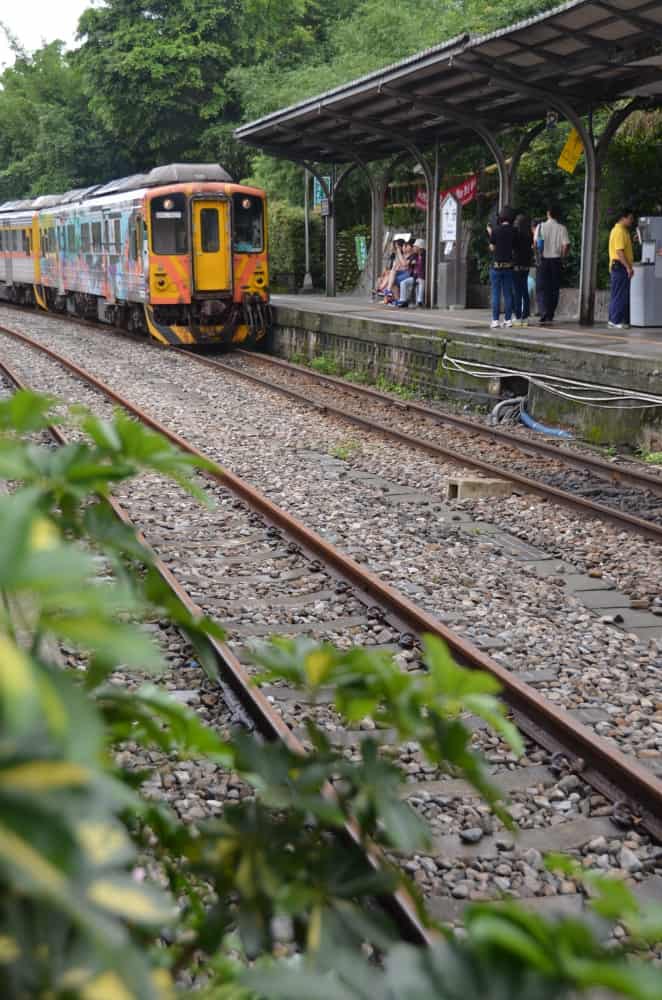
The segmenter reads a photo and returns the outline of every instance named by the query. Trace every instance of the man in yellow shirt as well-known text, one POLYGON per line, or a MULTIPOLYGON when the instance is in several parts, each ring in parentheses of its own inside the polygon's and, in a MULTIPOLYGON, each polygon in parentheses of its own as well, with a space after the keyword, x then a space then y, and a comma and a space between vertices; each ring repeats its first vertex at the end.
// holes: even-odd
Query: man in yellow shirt
POLYGON ((634 222, 634 211, 630 208, 624 208, 619 219, 610 232, 609 243, 610 291, 609 316, 608 326, 612 328, 627 329, 630 324, 630 284, 633 274, 633 250, 631 237, 629 231, 634 222))

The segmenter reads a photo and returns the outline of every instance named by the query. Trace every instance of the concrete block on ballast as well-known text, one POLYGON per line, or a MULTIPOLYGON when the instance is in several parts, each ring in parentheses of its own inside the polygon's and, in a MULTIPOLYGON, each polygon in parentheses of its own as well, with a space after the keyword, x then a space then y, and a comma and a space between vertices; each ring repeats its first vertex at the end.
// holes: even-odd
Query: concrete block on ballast
POLYGON ((499 479, 458 477, 449 479, 447 498, 459 500, 486 497, 510 496, 514 490, 513 484, 505 480, 499 479))

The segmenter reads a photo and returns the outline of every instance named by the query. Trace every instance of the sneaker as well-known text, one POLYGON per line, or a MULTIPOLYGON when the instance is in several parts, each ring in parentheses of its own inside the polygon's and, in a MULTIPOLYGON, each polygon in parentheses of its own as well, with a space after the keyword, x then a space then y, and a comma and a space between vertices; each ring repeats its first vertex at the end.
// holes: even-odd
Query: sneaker
POLYGON ((512 325, 514 328, 518 328, 522 326, 523 325, 521 320, 516 318, 512 320, 512 325))
POLYGON ((521 326, 524 328, 528 328, 529 325, 528 318, 524 318, 521 322, 521 326))
POLYGON ((614 323, 610 321, 608 321, 608 327, 614 329, 623 329, 627 328, 625 324, 619 323, 614 323))
POLYGON ((394 304, 396 308, 408 308, 408 302, 404 301, 398 301, 394 303, 394 304))
POLYGON ((503 327, 506 328, 512 328, 514 324, 512 320, 505 320, 503 323, 503 327))
POLYGON ((499 328, 501 324, 498 320, 492 320, 489 326, 493 329, 499 328))

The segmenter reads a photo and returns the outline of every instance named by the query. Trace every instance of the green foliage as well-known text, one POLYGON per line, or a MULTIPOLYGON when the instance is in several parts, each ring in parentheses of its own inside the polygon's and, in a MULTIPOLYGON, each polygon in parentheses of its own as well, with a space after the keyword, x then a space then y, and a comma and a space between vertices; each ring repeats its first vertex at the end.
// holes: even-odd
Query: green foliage
POLYGON ((351 722, 357 722, 368 715, 378 726, 395 730, 401 741, 416 740, 429 761, 443 768, 458 768, 467 780, 477 788, 507 825, 512 825, 509 816, 501 806, 501 792, 489 780, 481 759, 470 749, 470 733, 458 719, 462 712, 469 711, 484 719, 519 753, 521 749, 521 739, 514 726, 506 718, 504 705, 496 696, 500 685, 489 675, 464 669, 455 664, 446 647, 439 639, 428 635, 425 641, 425 662, 429 671, 424 674, 407 674, 400 670, 389 655, 372 652, 364 648, 340 650, 328 645, 317 646, 306 639, 295 640, 275 639, 267 650, 255 652, 255 659, 265 668, 268 679, 284 679, 307 690, 312 697, 322 685, 332 685, 334 703, 339 713, 351 722))
POLYGON ((88 8, 80 18, 79 31, 83 43, 75 58, 83 73, 91 111, 107 130, 134 168, 145 169, 157 163, 197 157, 197 150, 207 125, 223 119, 233 100, 224 79, 235 58, 233 45, 237 34, 232 5, 222 3, 209 4, 188 0, 173 2, 142 0, 110 0, 102 7, 88 8))
MULTIPOLYGON (((122 818, 128 811, 139 817, 144 808, 141 798, 109 768, 106 753, 114 726, 105 726, 99 703, 87 696, 78 680, 48 659, 56 641, 63 640, 88 658, 88 678, 100 680, 119 665, 147 670, 161 667, 161 656, 135 622, 151 607, 138 577, 126 574, 122 561, 127 556, 149 562, 149 556, 127 529, 110 530, 106 498, 111 484, 146 468, 168 474, 187 486, 193 465, 160 437, 119 415, 112 424, 82 413, 75 418, 94 439, 54 449, 24 441, 19 434, 44 428, 52 418, 50 399, 23 392, 0 404, 0 477, 22 481, 18 489, 0 498, 0 766, 0 939, 4 943, 0 970, 0 990, 5 997, 41 995, 45 991, 70 996, 82 994, 149 998, 162 996, 161 986, 141 945, 142 937, 176 921, 176 908, 159 887, 136 882, 130 875, 137 855, 122 818), (114 579, 99 580, 99 554, 117 569, 114 579)), ((176 705, 164 706, 149 688, 134 697, 125 735, 137 736, 138 709, 160 709, 159 731, 167 718, 172 745, 210 749, 211 734, 193 729, 176 705)), ((122 693, 108 691, 104 708, 109 712, 122 693)), ((193 631, 205 624, 187 621, 193 631)))
MULTIPOLYGON (((321 998, 325 1000, 354 1000, 365 997, 378 1000, 406 997, 410 1000, 459 1000, 483 996, 487 1000, 558 1000, 602 988, 633 1000, 658 1000, 660 993, 660 973, 654 966, 627 960, 619 951, 606 945, 603 928, 574 918, 552 919, 528 912, 513 902, 498 905, 481 904, 469 907, 465 923, 465 936, 442 939, 426 950, 393 942, 384 949, 386 956, 382 969, 368 962, 364 956, 328 935, 306 965, 274 968, 246 973, 242 979, 262 996, 278 1000, 321 998)), ((620 914, 630 904, 640 916, 645 911, 625 889, 627 902, 613 908, 620 914)), ((607 892, 611 891, 612 885, 605 877, 596 880, 607 892)), ((383 948, 383 933, 378 936, 383 948)))
POLYGON ((339 232, 337 240, 337 251, 336 278, 338 291, 350 291, 355 288, 362 273, 359 269, 356 256, 355 236, 363 236, 367 238, 368 254, 370 250, 370 226, 359 224, 339 232))
POLYGON ((329 454, 333 457, 346 461, 350 458, 361 452, 361 445, 359 440, 349 438, 340 442, 330 450, 329 454))
MULTIPOLYGON (((148 553, 129 528, 113 519, 107 496, 114 485, 145 469, 169 476, 195 495, 194 462, 121 414, 106 422, 79 410, 58 417, 86 431, 86 440, 52 450, 29 440, 55 418, 53 401, 25 392, 0 403, 0 477, 12 481, 12 491, 0 497, 0 992, 8 1000, 41 995, 73 1000, 169 1000, 177 973, 195 974, 201 963, 213 982, 201 996, 212 1000, 254 1000, 260 997, 381 998, 552 1000, 602 987, 635 1000, 659 998, 658 972, 606 943, 606 929, 619 920, 634 947, 644 947, 662 935, 660 907, 642 907, 625 886, 587 872, 563 857, 549 863, 590 888, 591 904, 603 923, 593 926, 573 918, 547 920, 512 903, 471 907, 463 936, 449 935, 427 950, 402 945, 391 922, 375 913, 373 900, 399 887, 408 889, 423 924, 430 922, 422 902, 400 869, 383 860, 368 861, 365 846, 411 853, 428 849, 431 832, 401 795, 404 776, 377 739, 366 738, 358 760, 349 760, 312 721, 307 723, 307 755, 243 732, 226 739, 150 682, 131 690, 108 681, 116 667, 159 670, 163 661, 138 624, 144 616, 170 618, 204 650, 204 636, 222 634, 210 620, 193 619, 159 580, 148 553), (222 816, 187 827, 164 805, 146 800, 138 789, 145 774, 126 771, 113 763, 113 750, 127 742, 175 760, 195 756, 236 775, 247 789, 241 801, 224 803, 222 816), (77 652, 76 667, 61 666, 54 652, 60 639, 77 652), (145 856, 159 883, 144 878, 145 856), (367 943, 383 961, 366 958, 367 943), (296 959, 278 957, 296 949, 296 959)), ((441 641, 428 636, 423 650, 428 673, 403 673, 387 653, 278 639, 254 652, 266 679, 298 686, 313 707, 322 695, 353 726, 365 718, 420 746, 425 760, 474 784, 505 823, 511 823, 501 792, 492 783, 461 719, 465 711, 483 719, 518 753, 521 737, 506 717, 493 677, 458 667, 441 641)))
MULTIPOLYGON (((270 200, 268 205, 270 266, 273 284, 285 284, 289 278, 297 289, 302 286, 304 274, 304 213, 302 208, 293 206, 282 200, 270 200)), ((310 228, 311 267, 314 283, 319 286, 321 278, 320 247, 321 230, 319 217, 311 213, 310 228)))
POLYGON ((339 374, 339 367, 337 361, 333 356, 325 355, 320 355, 311 359, 310 363, 310 367, 321 374, 336 376, 339 374))
POLYGON ((0 117, 3 129, 3 141, 0 147, 0 203, 7 199, 52 193, 95 183, 123 167, 101 122, 90 112, 84 90, 83 78, 70 56, 63 53, 62 43, 54 42, 40 48, 32 57, 25 54, 18 57, 14 65, 0 73, 0 117))

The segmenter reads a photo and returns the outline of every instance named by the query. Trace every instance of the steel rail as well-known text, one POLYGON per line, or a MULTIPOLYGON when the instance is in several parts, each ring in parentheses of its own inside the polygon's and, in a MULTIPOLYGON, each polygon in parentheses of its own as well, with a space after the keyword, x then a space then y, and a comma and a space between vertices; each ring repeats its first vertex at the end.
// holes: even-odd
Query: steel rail
POLYGON ((535 457, 542 455, 555 459, 582 472, 589 469, 601 478, 623 484, 648 488, 657 495, 662 496, 662 477, 644 471, 620 467, 595 456, 578 454, 569 449, 542 441, 530 440, 507 430, 485 426, 458 415, 442 413, 431 407, 414 400, 401 401, 383 391, 370 386, 360 385, 339 377, 316 372, 305 366, 269 355, 252 353, 241 349, 235 349, 237 353, 247 358, 304 374, 321 384, 327 384, 357 396, 371 397, 400 409, 421 415, 439 424, 447 424, 491 441, 495 440, 535 457))
MULTIPOLYGON (((568 759, 570 767, 580 773, 583 779, 612 801, 627 806, 632 816, 656 838, 662 841, 662 782, 656 776, 598 737, 564 710, 552 704, 469 641, 460 636, 394 588, 329 543, 232 472, 219 467, 204 474, 228 488, 331 568, 403 623, 416 635, 433 634, 444 640, 462 665, 487 671, 501 683, 503 697, 512 709, 518 726, 538 744, 549 750, 563 753, 568 759)), ((19 333, 0 326, 0 330, 55 361, 112 400, 186 452, 206 461, 207 457, 184 439, 141 410, 120 394, 67 358, 19 333)))
MULTIPOLYGON (((378 434, 389 440, 393 440, 438 458, 447 459, 459 465, 474 469, 490 477, 508 480, 527 493, 532 493, 583 514, 623 527, 658 543, 662 543, 662 526, 609 506, 578 496, 554 486, 543 483, 521 474, 467 455, 449 447, 418 437, 326 402, 315 401, 300 391, 251 373, 243 371, 217 359, 186 353, 186 356, 205 366, 227 372, 235 376, 279 393, 323 413, 329 414, 378 434)), ((656 482, 657 491, 662 495, 662 481, 648 476, 656 482)), ((339 383, 344 390, 348 384, 335 378, 333 383, 339 383)), ((307 369, 296 366, 298 370, 308 373, 307 369)), ((397 402, 397 406, 406 408, 405 404, 397 402)), ((393 402, 390 397, 386 396, 387 402, 393 402)))
MULTIPOLYGON (((215 660, 217 666, 212 678, 218 685, 231 709, 236 710, 237 701, 250 720, 267 740, 280 740, 293 753, 302 756, 307 755, 304 746, 256 685, 236 655, 228 645, 210 634, 203 637, 215 660)), ((379 902, 395 919, 405 939, 417 944, 429 944, 435 934, 421 922, 415 902, 406 890, 399 888, 392 893, 380 897, 379 902)), ((163 581, 184 608, 194 617, 204 617, 204 610, 195 603, 170 569, 149 544, 143 534, 135 526, 121 504, 110 495, 106 499, 118 519, 133 530, 140 544, 149 555, 151 563, 163 581)), ((352 820, 344 823, 344 835, 363 851, 369 863, 376 871, 384 868, 383 852, 377 846, 363 844, 357 825, 352 820)), ((19 389, 27 388, 24 382, 4 361, 0 360, 0 371, 19 389)), ((55 442, 63 446, 68 441, 56 426, 49 425, 49 432, 55 442)), ((326 783, 321 793, 333 802, 337 798, 332 784, 326 783)))
MULTIPOLYGON (((662 477, 645 471, 622 467, 590 455, 579 455, 571 450, 542 440, 531 440, 501 428, 489 427, 455 414, 444 413, 414 400, 400 400, 377 388, 350 382, 340 377, 323 374, 308 367, 267 354, 248 351, 242 348, 235 348, 233 352, 255 361, 259 361, 288 370, 298 372, 319 383, 334 386, 349 394, 371 398, 401 410, 419 414, 441 425, 449 425, 490 441, 497 441, 535 457, 544 455, 582 472, 591 471, 597 476, 611 482, 645 488, 662 498, 662 477)), ((236 374, 249 374, 224 363, 193 352, 190 348, 174 347, 116 327, 75 316, 63 316, 49 312, 47 317, 94 329, 107 335, 126 337, 139 343, 162 350, 175 350, 201 363, 217 364, 236 374)), ((34 312, 34 308, 1 301, 1 307, 20 312, 34 312)), ((333 411, 326 405, 309 401, 310 405, 333 411)), ((285 391, 280 384, 268 383, 274 390, 285 391)))

